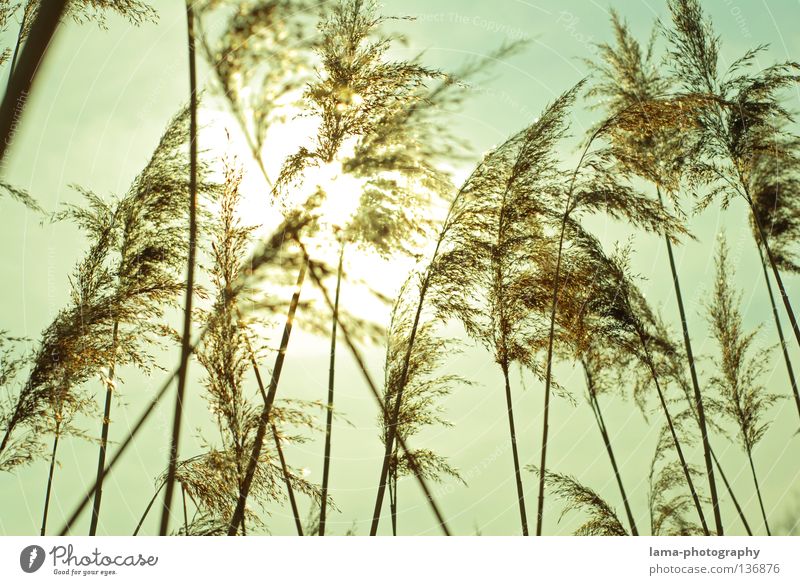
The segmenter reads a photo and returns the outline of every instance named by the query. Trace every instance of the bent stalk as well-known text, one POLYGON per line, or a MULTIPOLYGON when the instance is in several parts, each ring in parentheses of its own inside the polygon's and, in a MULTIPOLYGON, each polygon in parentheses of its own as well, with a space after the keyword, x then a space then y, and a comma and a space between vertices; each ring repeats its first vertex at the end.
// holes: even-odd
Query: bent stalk
POLYGON ((798 413, 800 416, 800 394, 789 355, 786 341, 774 296, 772 287, 767 269, 766 263, 760 243, 756 242, 767 288, 772 308, 773 316, 778 334, 783 357, 785 363, 798 413))
POLYGON ((710 534, 698 495, 696 490, 675 429, 672 417, 667 406, 666 400, 662 391, 658 376, 643 333, 641 330, 636 330, 645 353, 645 358, 656 388, 662 410, 665 416, 682 469, 703 529, 705 535, 709 536, 710 534))
POLYGON ((259 421, 255 439, 245 476, 237 501, 236 507, 228 528, 228 535, 235 535, 244 518, 246 502, 263 446, 263 441, 277 390, 288 346, 295 314, 298 306, 301 290, 308 266, 309 260, 306 254, 299 272, 295 291, 292 297, 285 324, 278 354, 275 361, 268 391, 259 421))
POLYGON ((582 363, 586 379, 590 402, 595 418, 597 424, 603 439, 604 443, 621 495, 626 513, 631 529, 631 533, 634 537, 639 535, 637 528, 616 460, 595 390, 593 380, 588 368, 585 362, 582 363))

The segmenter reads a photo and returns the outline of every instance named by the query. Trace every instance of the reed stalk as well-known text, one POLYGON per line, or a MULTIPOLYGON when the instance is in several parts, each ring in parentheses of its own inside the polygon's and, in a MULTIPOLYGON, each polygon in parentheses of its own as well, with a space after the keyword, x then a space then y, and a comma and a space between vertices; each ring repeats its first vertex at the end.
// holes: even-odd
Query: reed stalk
POLYGON ((331 459, 332 435, 334 400, 336 344, 338 319, 344 254, 345 250, 345 238, 341 240, 337 272, 333 314, 331 329, 330 343, 328 390, 326 413, 326 428, 324 446, 323 473, 322 480, 322 494, 320 508, 318 536, 324 536, 327 518, 327 505, 331 459))
POLYGON ((194 28, 195 24, 193 0, 186 0, 186 6, 190 101, 190 128, 189 132, 190 164, 190 187, 188 215, 189 221, 189 233, 186 287, 183 318, 183 330, 181 338, 181 354, 169 455, 169 462, 159 534, 163 536, 167 534, 170 517, 176 471, 178 462, 179 445, 185 390, 187 384, 191 347, 192 312, 194 295, 195 259, 197 244, 197 159, 198 155, 197 134, 197 113, 198 97, 197 90, 194 28))

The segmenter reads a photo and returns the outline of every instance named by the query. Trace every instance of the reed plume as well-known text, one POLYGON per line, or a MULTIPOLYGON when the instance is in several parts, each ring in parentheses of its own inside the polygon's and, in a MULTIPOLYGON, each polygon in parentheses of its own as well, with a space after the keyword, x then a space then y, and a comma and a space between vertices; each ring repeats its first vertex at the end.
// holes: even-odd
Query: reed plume
POLYGON ((533 356, 542 346, 542 326, 537 314, 529 309, 531 290, 529 286, 537 258, 547 251, 539 218, 544 212, 544 193, 555 189, 560 178, 553 150, 566 131, 565 116, 577 92, 575 88, 555 100, 537 121, 488 154, 463 188, 464 202, 448 234, 446 249, 437 262, 438 283, 441 287, 435 302, 442 315, 460 320, 467 333, 491 352, 503 375, 513 462, 522 533, 528 535, 527 518, 517 444, 510 380, 510 366, 517 362, 535 373, 538 369, 533 356))
POLYGON ((619 331, 618 339, 628 347, 628 351, 644 366, 647 377, 646 387, 652 384, 656 391, 661 410, 666 420, 668 432, 688 489, 705 534, 709 533, 701 503, 700 493, 695 487, 692 468, 687 463, 679 436, 684 419, 694 418, 694 409, 684 410, 678 418, 670 412, 666 390, 666 381, 658 359, 662 346, 672 343, 661 334, 658 320, 652 312, 645 298, 632 281, 628 266, 630 250, 626 247, 610 255, 606 255, 594 237, 582 230, 579 225, 573 224, 571 231, 571 241, 588 255, 597 270, 595 279, 608 279, 610 291, 616 289, 617 293, 613 298, 613 312, 619 331))
MULTIPOLYGON (((258 367, 258 360, 261 353, 251 342, 253 327, 264 327, 258 320, 243 315, 242 308, 253 304, 249 289, 235 290, 236 282, 247 261, 254 227, 242 225, 238 215, 242 174, 235 162, 226 162, 224 188, 219 198, 217 218, 212 233, 210 273, 215 305, 208 311, 200 311, 198 316, 206 331, 202 345, 195 353, 206 372, 204 383, 209 409, 214 415, 222 441, 221 448, 212 450, 189 466, 183 466, 175 477, 195 504, 205 520, 213 516, 227 527, 233 515, 236 498, 243 488, 247 466, 259 425, 259 410, 247 395, 245 376, 250 369, 254 369, 263 401, 266 397, 258 367), (203 480, 213 470, 217 481, 203 480), (216 484, 216 489, 211 489, 206 483, 216 484)), ((319 496, 310 484, 286 467, 281 453, 279 458, 265 449, 258 456, 258 466, 250 489, 253 497, 261 501, 277 499, 281 478, 292 492, 298 489, 303 493, 319 496)), ((287 422, 311 426, 311 420, 301 412, 274 407, 270 414, 270 424, 277 446, 285 432, 277 430, 287 422)), ((246 513, 250 523, 258 519, 246 513)), ((297 436, 283 438, 299 441, 297 436)))
MULTIPOLYGON (((86 255, 77 265, 70 280, 71 296, 69 304, 59 312, 43 333, 31 361, 28 377, 9 409, 3 413, 3 439, 0 443, 0 456, 4 457, 13 433, 25 426, 30 432, 58 414, 52 407, 77 403, 68 396, 70 389, 78 389, 84 382, 98 374, 114 353, 110 344, 112 324, 115 315, 126 310, 115 291, 107 262, 115 241, 116 231, 116 218, 112 209, 96 196, 88 192, 89 206, 84 210, 82 227, 88 234, 91 245, 86 255)), ((136 356, 127 342, 120 349, 122 360, 137 360, 136 356)))
MULTIPOLYGON (((698 106, 698 100, 690 98, 675 101, 665 97, 673 82, 660 72, 654 51, 657 29, 654 29, 646 46, 640 44, 617 13, 612 11, 611 16, 614 39, 614 45, 605 43, 598 45, 601 62, 589 62, 600 79, 587 95, 602 98, 611 121, 611 151, 621 174, 640 178, 654 185, 659 202, 663 201, 661 191, 666 190, 668 196, 680 213, 677 193, 681 188, 683 169, 682 133, 678 131, 698 106)), ((717 534, 722 535, 723 531, 702 392, 699 384, 680 283, 674 258, 673 245, 669 235, 664 235, 693 390, 690 402, 694 404, 701 433, 705 463, 717 534)))
MULTIPOLYGON (((135 179, 125 196, 117 203, 118 228, 119 234, 112 271, 116 288, 136 320, 115 319, 112 328, 112 347, 118 344, 120 337, 130 336, 132 341, 140 347, 157 342, 165 333, 165 309, 173 307, 184 286, 180 272, 186 261, 186 202, 190 197, 189 162, 186 150, 189 124, 189 109, 185 108, 176 114, 169 124, 146 166, 135 179)), ((110 416, 113 396, 117 391, 116 362, 113 358, 108 364, 104 380, 106 391, 101 428, 101 439, 97 471, 98 485, 93 506, 90 535, 96 534, 99 519, 103 484, 102 473, 105 463, 110 425, 110 416)), ((211 198, 220 187, 208 176, 210 170, 205 162, 200 162, 198 192, 202 198, 211 198)), ((66 213, 77 219, 80 209, 73 208, 66 213)))
MULTIPOLYGON (((371 135, 368 141, 357 149, 357 155, 348 162, 348 167, 379 168, 406 172, 410 169, 420 169, 424 184, 440 197, 449 201, 447 213, 438 231, 427 265, 419 274, 419 296, 408 335, 408 342, 396 386, 397 395, 384 439, 384 454, 370 534, 376 535, 395 446, 396 423, 403 400, 403 390, 407 380, 418 329, 427 304, 436 305, 428 298, 429 292, 435 297, 446 281, 440 281, 439 266, 447 266, 447 262, 441 263, 440 253, 444 250, 451 231, 456 224, 466 199, 466 188, 470 180, 451 197, 450 193, 453 189, 434 163, 442 158, 454 156, 463 146, 447 126, 447 117, 441 114, 461 107, 469 81, 487 70, 494 60, 509 56, 522 47, 520 43, 505 44, 483 59, 468 62, 455 73, 442 78, 428 90, 424 101, 426 107, 411 107, 383 121, 371 135)), ((419 222, 404 210, 402 217, 412 223, 419 222)), ((473 177, 482 170, 482 163, 472 173, 473 177)), ((397 218, 399 209, 390 213, 397 218)))
POLYGON ((102 367, 116 356, 123 363, 141 361, 142 356, 127 337, 116 348, 111 345, 111 333, 115 316, 119 314, 130 317, 130 307, 126 306, 124 295, 115 290, 108 262, 117 241, 117 216, 114 209, 90 192, 83 192, 88 201, 87 208, 72 211, 91 242, 86 255, 77 265, 70 280, 71 298, 68 306, 59 312, 43 334, 32 360, 27 380, 20 390, 13 406, 3 413, 4 436, 0 448, 0 456, 8 463, 20 463, 18 452, 6 460, 5 449, 14 446, 11 436, 20 429, 33 434, 54 433, 44 506, 41 534, 45 534, 59 441, 64 434, 86 435, 72 423, 78 414, 91 414, 93 403, 81 388, 88 379, 99 374, 103 380, 102 367))
POLYGON ((720 237, 716 260, 716 275, 713 295, 708 306, 708 319, 719 349, 719 373, 712 376, 711 381, 722 397, 724 415, 736 424, 740 445, 747 456, 766 532, 770 536, 770 529, 753 458, 753 450, 769 428, 769 420, 764 420, 770 408, 780 397, 768 392, 759 381, 767 371, 769 364, 769 352, 757 349, 756 344, 759 328, 749 332, 744 331, 740 311, 741 295, 736 292, 731 281, 732 274, 726 241, 720 237))
MULTIPOLYGON (((306 215, 294 213, 277 227, 269 237, 265 238, 256 246, 244 268, 238 276, 233 289, 235 293, 248 287, 261 275, 272 270, 281 270, 286 267, 294 269, 298 264, 296 254, 292 254, 287 244, 296 240, 297 234, 309 224, 310 218, 306 215)), ((137 418, 127 436, 106 466, 103 472, 104 477, 108 476, 135 439, 151 416, 158 404, 177 377, 180 367, 173 369, 159 388, 152 399, 137 418)), ((66 535, 74 523, 89 503, 96 489, 96 483, 89 488, 63 526, 59 534, 66 535)), ((191 344, 192 352, 202 340, 206 330, 201 330, 191 344)), ((273 374, 273 381, 277 377, 273 374)))
MULTIPOLYGON (((686 483, 686 468, 671 458, 667 459, 674 444, 671 434, 665 426, 659 434, 659 440, 651 463, 649 477, 649 509, 651 525, 651 535, 656 536, 693 536, 706 534, 708 530, 685 517, 696 505, 692 496, 683 489, 686 483)), ((699 472, 690 466, 689 473, 696 476, 699 472)))
MULTIPOLYGON (((558 348, 561 357, 581 364, 586 382, 586 399, 591 408, 605 447, 622 499, 631 533, 634 537, 639 533, 611 441, 611 436, 603 415, 600 401, 601 395, 613 393, 621 394, 626 385, 626 378, 642 366, 629 350, 632 342, 627 324, 618 311, 618 288, 616 280, 607 278, 608 274, 598 270, 590 255, 581 253, 580 247, 565 252, 562 295, 557 316, 558 348)), ((549 290, 553 285, 554 265, 552 256, 548 262, 540 261, 540 270, 537 276, 541 290, 549 290)), ((539 305, 531 307, 543 313, 547 308, 540 300, 539 305)))
POLYGON ((228 1, 208 0, 196 7, 199 45, 204 57, 210 66, 218 89, 235 119, 246 141, 252 156, 270 189, 275 187, 265 165, 265 147, 272 128, 286 121, 292 114, 292 110, 300 105, 299 95, 305 86, 313 80, 313 65, 320 38, 315 25, 327 15, 327 5, 314 6, 298 0, 259 0, 238 5, 232 11, 228 1), (224 18, 226 23, 222 33, 213 39, 203 26, 203 20, 214 20, 224 18))
POLYGON ((774 296, 758 230, 758 224, 765 227, 769 234, 773 258, 780 269, 792 273, 800 272, 800 265, 796 257, 796 243, 800 235, 800 178, 797 173, 800 166, 800 138, 782 135, 776 136, 766 150, 760 152, 752 163, 748 179, 753 199, 753 213, 750 224, 759 254, 781 348, 796 406, 800 416, 800 394, 774 296))
MULTIPOLYGON (((584 511, 590 517, 572 533, 577 536, 627 536, 628 534, 613 508, 599 495, 591 489, 585 486, 573 477, 556 473, 551 471, 547 475, 546 481, 552 492, 559 498, 565 501, 565 507, 559 519, 563 519, 567 512, 575 510, 584 511)), ((536 466, 530 465, 528 469, 538 474, 539 470, 536 466)))
MULTIPOLYGON (((346 188, 359 190, 356 207, 342 218, 328 217, 328 228, 337 241, 339 255, 330 338, 331 342, 322 489, 323 495, 318 534, 324 535, 327 518, 326 505, 330 471, 335 382, 335 364, 338 316, 346 245, 353 244, 387 257, 419 242, 431 223, 421 211, 429 206, 429 191, 445 181, 418 150, 414 155, 403 155, 410 146, 422 143, 412 131, 419 128, 416 116, 408 114, 416 108, 426 109, 426 85, 443 74, 413 61, 389 60, 387 54, 394 39, 379 32, 385 18, 377 15, 375 2, 349 0, 334 7, 320 26, 320 40, 317 51, 321 65, 318 78, 306 87, 303 103, 304 113, 319 120, 319 128, 308 146, 303 146, 284 163, 275 190, 280 199, 289 187, 296 184, 310 168, 327 165, 355 178, 359 185, 346 188)), ((337 193, 326 193, 324 188, 320 191, 328 198, 335 198, 337 193)), ((346 205, 333 199, 329 206, 346 205)))
MULTIPOLYGON (((456 375, 438 373, 446 357, 452 357, 457 350, 454 340, 442 338, 436 334, 437 321, 433 319, 418 322, 414 342, 410 346, 409 339, 419 298, 418 275, 414 273, 401 289, 395 302, 387 335, 387 349, 384 370, 384 389, 383 400, 387 410, 380 417, 382 441, 386 447, 390 427, 394 424, 394 432, 402 435, 406 440, 429 426, 450 427, 450 423, 442 417, 442 411, 438 403, 449 395, 453 386, 467 383, 464 379, 456 375), (405 363, 406 350, 409 346, 413 348, 407 367, 405 363), (400 382, 403 381, 403 392, 399 394, 400 382), (407 369, 404 382, 403 369, 407 369), (399 415, 394 419, 395 411, 399 415)), ((401 454, 395 442, 389 469, 388 480, 393 535, 397 536, 398 500, 398 481, 402 476, 416 473, 434 481, 442 481, 448 476, 463 481, 456 470, 448 463, 446 458, 430 449, 416 448, 401 454)))
POLYGON ((799 80, 800 64, 789 61, 774 64, 761 70, 754 70, 755 61, 767 46, 762 45, 746 52, 722 72, 719 67, 720 40, 696 0, 671 0, 669 4, 672 20, 672 28, 662 27, 670 46, 669 54, 671 66, 685 92, 707 95, 706 105, 693 114, 694 131, 687 134, 687 158, 690 175, 695 184, 706 185, 708 192, 699 204, 702 208, 718 198, 725 208, 734 197, 741 197, 746 203, 776 282, 796 340, 800 346, 800 328, 783 282, 779 264, 770 244, 770 237, 757 211, 750 179, 761 155, 792 135, 785 129, 793 120, 793 115, 781 104, 780 93, 791 87, 799 80))
MULTIPOLYGON (((612 150, 595 142, 609 138, 618 116, 599 125, 585 142, 578 161, 568 178, 561 181, 560 187, 549 194, 545 209, 554 210, 545 217, 552 233, 556 234, 555 266, 552 286, 549 292, 549 331, 547 335, 545 368, 544 415, 541 449, 537 514, 537 535, 541 535, 544 517, 544 506, 551 389, 553 384, 552 369, 555 353, 556 330, 559 295, 563 286, 562 278, 564 247, 567 240, 568 230, 577 227, 576 219, 587 214, 603 213, 612 218, 626 221, 634 227, 662 234, 674 239, 686 232, 680 222, 664 208, 660 202, 654 202, 642 194, 618 175, 612 150)), ((582 83, 574 89, 580 90, 582 83)))

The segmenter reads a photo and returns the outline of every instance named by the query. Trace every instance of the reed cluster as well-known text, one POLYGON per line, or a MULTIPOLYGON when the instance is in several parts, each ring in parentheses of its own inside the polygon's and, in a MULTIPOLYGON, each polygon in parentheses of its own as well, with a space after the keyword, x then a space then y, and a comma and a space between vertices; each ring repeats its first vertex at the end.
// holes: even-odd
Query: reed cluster
MULTIPOLYGON (((47 534, 51 498, 58 485, 59 442, 66 436, 97 444, 97 473, 60 533, 73 531, 91 503, 88 534, 104 533, 102 497, 116 464, 175 385, 168 455, 133 534, 138 534, 155 505, 161 534, 230 535, 269 532, 277 509, 292 517, 298 535, 330 535, 338 484, 344 449, 337 441, 342 354, 352 358, 378 408, 375 498, 369 533, 375 536, 386 516, 396 536, 405 510, 399 494, 417 482, 441 530, 449 535, 448 509, 432 483, 467 485, 469 479, 430 438, 433 431, 464 437, 482 432, 449 423, 448 403, 490 395, 507 413, 508 443, 503 465, 515 492, 491 494, 518 511, 520 535, 551 533, 556 498, 566 514, 578 514, 577 535, 723 535, 727 531, 770 534, 780 522, 771 511, 759 448, 783 399, 800 402, 791 356, 800 348, 800 332, 786 278, 800 271, 800 142, 784 92, 800 82, 800 64, 788 62, 759 67, 765 46, 754 47, 723 70, 720 39, 697 0, 667 0, 670 20, 659 22, 641 43, 621 14, 611 11, 611 40, 597 45, 589 76, 550 102, 536 118, 475 160, 453 121, 493 62, 526 50, 514 42, 451 73, 426 64, 426 56, 397 58, 403 38, 386 31, 398 23, 382 15, 373 0, 342 0, 317 7, 302 0, 186 0, 187 104, 172 118, 149 160, 126 192, 107 198, 75 185, 79 201, 47 213, 32 194, 1 180, 0 191, 47 222, 70 222, 85 236, 85 251, 65 281, 70 297, 34 342, 0 330, 0 473, 21 473, 40 458, 48 462, 40 534, 47 534), (713 287, 703 308, 708 331, 690 330, 676 250, 688 239, 714 241, 688 229, 690 215, 742 201, 768 292, 777 339, 767 327, 746 328, 727 243, 719 239, 713 287), (597 458, 607 465, 608 482, 596 490, 553 461, 552 436, 572 410, 588 406, 597 430, 597 458), (327 383, 312 400, 300 400, 281 374, 297 347, 297 328, 329 340, 327 383), (607 403, 613 399, 644 418, 657 438, 649 472, 637 478, 648 487, 646 510, 631 487, 637 479, 607 403), (665 248, 675 307, 655 308, 631 267, 638 239, 655 236, 665 248), (140 392, 131 379, 169 374, 133 427, 120 438, 113 423, 123 391, 140 392), (481 388, 452 367, 456 355, 473 344, 496 372, 496 386, 481 388), (204 142, 204 108, 223 109, 245 151, 204 142), (403 285, 391 293, 357 271, 367 260, 407 272, 403 285), (299 118, 314 122, 298 147, 276 162, 274 141, 299 118), (319 483, 292 462, 297 444, 321 440, 319 483), (623 224, 635 235, 609 247, 590 228, 598 218, 623 224), (737 445, 753 479, 746 489, 718 450, 737 445), (571 116, 588 100, 596 120, 585 136, 575 135, 571 116), (767 388, 768 364, 778 350, 788 378, 767 388), (383 380, 365 359, 364 346, 384 347, 383 380), (519 408, 524 384, 542 398, 538 413, 519 408), (560 379, 561 365, 578 369, 584 381, 582 402, 571 380, 560 379), (244 210, 246 184, 265 211, 256 222, 244 210), (365 297, 386 309, 386 324, 360 310, 365 297), (187 420, 187 402, 206 405, 209 420, 187 420), (529 445, 518 430, 536 420, 542 439, 529 445), (697 355, 696 339, 714 340, 714 356, 697 355), (188 446, 184 422, 199 430, 196 446, 188 446), (181 354, 176 366, 161 361, 168 348, 181 354), (472 171, 457 185, 452 170, 470 165, 472 171), (761 518, 752 518, 751 493, 761 518), (121 443, 109 458, 113 436, 121 443)), ((157 21, 156 9, 142 0, 40 2, 0 2, 0 31, 17 30, 16 45, 0 53, 10 77, 0 113, 2 143, 11 144, 14 128, 6 119, 21 112, 52 33, 65 20, 107 26, 112 13, 139 27, 157 21)))

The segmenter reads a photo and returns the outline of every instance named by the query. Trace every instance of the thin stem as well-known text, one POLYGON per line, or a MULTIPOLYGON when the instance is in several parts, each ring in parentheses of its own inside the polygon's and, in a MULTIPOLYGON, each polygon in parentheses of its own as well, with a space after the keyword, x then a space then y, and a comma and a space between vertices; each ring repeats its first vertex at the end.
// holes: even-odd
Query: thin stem
POLYGON ((549 411, 552 377, 552 369, 556 316, 560 283, 562 259, 566 226, 572 207, 572 198, 578 174, 593 142, 605 127, 600 125, 590 137, 572 174, 561 221, 552 296, 551 300, 545 382, 543 422, 540 463, 539 468, 539 486, 537 512, 537 524, 536 535, 541 537, 543 524, 546 469, 546 462, 549 428, 549 411))
MULTIPOLYGON (((279 457, 287 491, 299 536, 303 536, 303 529, 288 469, 278 433, 273 422, 271 427, 277 452, 279 457)), ((254 372, 259 390, 265 405, 267 402, 267 395, 256 357, 248 336, 243 329, 241 333, 251 360, 251 364, 254 372)), ((238 308, 236 310, 240 322, 244 321, 238 308)))
POLYGON ((789 356, 788 349, 775 300, 771 283, 767 269, 766 262, 758 239, 756 243, 771 304, 774 319, 784 360, 787 370, 798 413, 800 416, 800 392, 798 392, 798 388, 791 361, 789 356))
POLYGON ((626 513, 631 529, 631 533, 634 537, 639 535, 638 531, 630 505, 612 447, 593 382, 593 379, 585 361, 582 361, 591 406, 607 452, 621 495, 626 513))
POLYGON ((771 537, 771 531, 768 523, 759 483, 754 465, 751 448, 747 448, 746 451, 753 480, 756 491, 762 517, 767 535, 771 537))
POLYGON ((335 377, 335 361, 337 330, 344 253, 345 247, 345 241, 342 237, 338 262, 337 277, 331 330, 327 409, 326 410, 326 432, 325 437, 320 516, 318 536, 325 536, 327 510, 327 500, 329 485, 329 478, 331 455, 331 448, 333 417, 335 377))
MULTIPOLYGON (((356 347, 345 324, 339 315, 339 327, 343 339, 348 348, 372 394, 378 405, 381 412, 385 418, 388 414, 388 410, 374 381, 367 368, 361 353, 356 347)), ((435 500, 427 482, 418 471, 415 466, 413 458, 408 458, 412 473, 422 489, 443 533, 447 536, 451 535, 449 528, 439 507, 435 500)), ((309 272, 315 285, 322 294, 329 309, 333 313, 333 304, 327 290, 313 265, 309 265, 309 272)), ((407 455, 410 451, 402 434, 396 434, 396 438, 403 452, 407 455)), ((304 248, 299 241, 299 245, 304 248)))
POLYGON ((179 371, 166 487, 159 534, 163 536, 167 533, 177 465, 184 396, 191 353, 191 334, 197 228, 196 206, 197 200, 197 96, 194 21, 194 13, 191 0, 187 0, 186 5, 190 93, 190 178, 189 221, 189 240, 187 264, 187 284, 184 308, 183 330, 181 348, 181 365, 179 371))
MULTIPOLYGON (((565 231, 569 212, 571 192, 562 218, 560 233, 550 311, 550 317, 545 384, 541 451, 539 471, 539 487, 537 509, 537 521, 536 536, 542 536, 545 490, 546 462, 549 428, 549 412, 552 376, 552 365, 556 315, 560 282, 560 274, 565 231)), ((577 167, 573 179, 574 182, 577 172, 577 167)))
POLYGON ((390 508, 392 531, 393 536, 397 536, 397 490, 398 488, 396 472, 393 472, 390 477, 389 484, 390 508))
POLYGON ((649 351, 643 331, 639 328, 636 329, 645 354, 645 359, 651 373, 657 392, 662 410, 665 416, 682 469, 702 526, 705 535, 710 537, 710 534, 700 501, 697 493, 677 435, 671 415, 667 406, 666 400, 662 391, 658 376, 649 351))
POLYGON ((58 446, 60 435, 60 423, 56 423, 54 439, 52 448, 46 492, 43 511, 42 523, 40 533, 41 536, 45 536, 46 532, 46 527, 52 488, 58 446))
POLYGON ((295 292, 293 294, 284 327, 283 334, 279 350, 272 373, 269 387, 259 421, 255 438, 244 481, 240 489, 236 507, 228 528, 228 535, 235 535, 244 519, 246 502, 263 446, 263 441, 277 390, 288 346, 294 319, 298 304, 303 283, 309 263, 308 256, 305 255, 298 275, 295 292))
POLYGON ((800 345, 800 326, 797 321, 792 306, 785 288, 783 282, 781 275, 774 257, 765 232, 748 191, 745 191, 745 197, 750 207, 753 218, 756 225, 761 242, 766 250, 767 256, 773 272, 786 311, 789 318, 793 332, 799 347, 800 345))
POLYGON ((748 535, 753 536, 753 534, 737 498, 736 497, 720 464, 712 447, 711 454, 715 465, 736 509, 740 519, 748 534, 748 535))
MULTIPOLYGON (((97 488, 94 495, 93 509, 89 535, 95 537, 99 520, 104 475, 103 472, 105 465, 110 423, 110 415, 115 379, 115 368, 116 364, 113 359, 109 366, 108 379, 105 384, 106 388, 105 402, 101 430, 101 440, 99 450, 96 480, 97 488)), ((118 339, 118 335, 119 321, 114 321, 112 336, 112 347, 116 350, 118 339)))
POLYGON ((184 527, 184 535, 187 536, 189 535, 189 529, 187 508, 186 499, 186 493, 185 488, 183 484, 181 484, 182 504, 183 509, 184 527))
POLYGON ((151 509, 158 497, 161 491, 165 486, 165 482, 162 482, 157 489, 150 500, 139 521, 133 533, 133 536, 137 536, 145 520, 151 509))
POLYGON ((505 393, 511 445, 519 510, 523 537, 529 535, 521 472, 514 419, 512 398, 509 373, 507 362, 501 365, 504 377, 505 393))
MULTIPOLYGON (((433 266, 438 257, 441 246, 451 226, 454 213, 462 196, 465 191, 463 186, 453 199, 448 209, 447 215, 440 233, 420 287, 419 299, 411 329, 398 385, 397 394, 389 422, 383 458, 376 499, 370 531, 370 536, 375 536, 377 532, 393 450, 395 446, 395 441, 404 388, 407 382, 410 362, 427 294, 433 274, 433 266)), ((469 185, 473 177, 484 166, 482 161, 463 185, 469 185)))
MULTIPOLYGON (((672 245, 669 236, 665 234, 665 239, 676 298, 681 322, 684 345, 686 351, 694 394, 694 408, 697 414, 697 418, 701 433, 704 458, 714 516, 716 529, 718 537, 724 535, 719 502, 710 451, 710 447, 704 407, 693 355, 692 347, 679 279, 674 258, 672 245)), ((659 201, 663 207, 663 202, 659 185, 657 189, 659 201)))
POLYGON ((272 423, 271 428, 273 435, 287 490, 288 495, 296 526, 298 536, 303 536, 303 530, 298 508, 287 465, 279 436, 276 427, 272 423))

